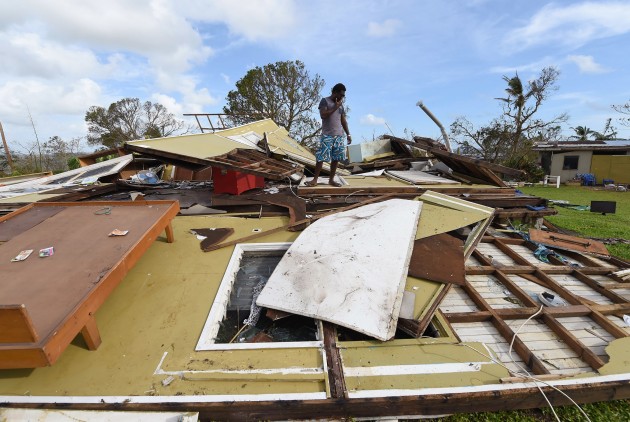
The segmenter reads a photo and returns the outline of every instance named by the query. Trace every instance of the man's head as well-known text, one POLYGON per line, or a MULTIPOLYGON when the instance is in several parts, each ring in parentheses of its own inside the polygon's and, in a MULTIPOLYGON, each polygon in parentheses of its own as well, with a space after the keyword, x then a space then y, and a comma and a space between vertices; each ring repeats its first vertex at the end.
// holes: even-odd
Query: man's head
POLYGON ((332 95, 333 99, 338 100, 336 99, 340 100, 344 98, 345 96, 346 89, 345 85, 341 83, 338 83, 332 87, 332 95))

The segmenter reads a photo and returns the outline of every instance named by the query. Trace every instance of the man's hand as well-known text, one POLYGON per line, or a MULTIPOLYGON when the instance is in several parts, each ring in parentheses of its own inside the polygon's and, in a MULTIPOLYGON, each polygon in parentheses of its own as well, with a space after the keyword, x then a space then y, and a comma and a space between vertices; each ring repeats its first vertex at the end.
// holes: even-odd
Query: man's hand
POLYGON ((351 135, 347 135, 347 143, 348 145, 352 143, 352 139, 351 135))

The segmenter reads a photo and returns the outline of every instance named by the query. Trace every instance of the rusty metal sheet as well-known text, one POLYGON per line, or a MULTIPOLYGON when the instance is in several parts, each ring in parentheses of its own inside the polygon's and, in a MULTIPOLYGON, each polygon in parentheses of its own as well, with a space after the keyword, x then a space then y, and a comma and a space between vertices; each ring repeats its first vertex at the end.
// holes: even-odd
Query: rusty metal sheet
POLYGON ((530 239, 534 242, 539 243, 544 245, 561 249, 580 252, 606 256, 610 256, 610 254, 603 243, 595 240, 567 235, 555 232, 549 232, 541 230, 531 229, 529 231, 530 239))
POLYGON ((464 285, 465 279, 464 241, 447 233, 442 233, 437 235, 426 237, 415 241, 409 268, 408 275, 418 278, 445 283, 450 283, 464 285))

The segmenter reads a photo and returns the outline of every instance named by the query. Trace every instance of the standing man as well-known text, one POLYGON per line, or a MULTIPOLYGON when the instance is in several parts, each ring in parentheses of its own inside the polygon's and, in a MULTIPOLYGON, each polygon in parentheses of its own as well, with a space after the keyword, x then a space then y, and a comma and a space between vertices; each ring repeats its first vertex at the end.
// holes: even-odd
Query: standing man
POLYGON ((319 110, 322 121, 322 133, 319 148, 316 154, 316 165, 314 177, 311 181, 306 183, 307 186, 316 186, 318 178, 324 162, 330 162, 330 171, 329 184, 338 187, 342 185, 334 180, 338 162, 346 159, 346 145, 344 137, 347 137, 347 143, 351 144, 351 136, 348 128, 345 109, 342 104, 345 97, 346 88, 342 83, 338 83, 332 89, 331 95, 322 99, 319 105, 319 110))

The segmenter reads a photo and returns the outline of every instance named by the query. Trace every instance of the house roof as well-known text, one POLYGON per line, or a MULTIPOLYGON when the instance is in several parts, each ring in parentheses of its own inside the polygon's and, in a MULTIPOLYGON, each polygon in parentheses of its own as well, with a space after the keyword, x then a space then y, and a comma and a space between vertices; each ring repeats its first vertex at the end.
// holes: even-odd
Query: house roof
POLYGON ((571 141, 551 143, 539 143, 534 146, 532 150, 539 151, 577 151, 581 150, 586 151, 630 151, 630 140, 616 139, 615 140, 589 141, 571 141))

